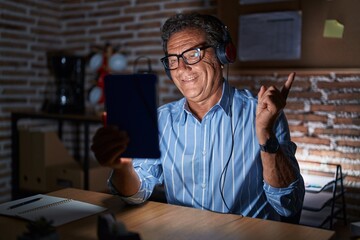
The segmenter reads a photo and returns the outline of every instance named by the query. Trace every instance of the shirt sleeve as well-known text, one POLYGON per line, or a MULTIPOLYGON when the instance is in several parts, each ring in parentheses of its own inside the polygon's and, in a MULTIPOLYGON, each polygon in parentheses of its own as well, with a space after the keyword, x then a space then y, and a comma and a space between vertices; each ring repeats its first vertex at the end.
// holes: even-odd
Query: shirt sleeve
POLYGON ((300 173, 300 169, 297 161, 295 157, 296 148, 296 144, 290 140, 290 134, 287 122, 283 112, 279 117, 279 119, 276 130, 276 134, 282 149, 283 153, 288 157, 297 177, 297 179, 288 186, 284 188, 276 188, 271 186, 264 181, 264 185, 263 188, 266 194, 267 198, 269 202, 279 215, 287 217, 295 215, 298 211, 302 209, 303 201, 305 192, 305 188, 303 179, 300 173))

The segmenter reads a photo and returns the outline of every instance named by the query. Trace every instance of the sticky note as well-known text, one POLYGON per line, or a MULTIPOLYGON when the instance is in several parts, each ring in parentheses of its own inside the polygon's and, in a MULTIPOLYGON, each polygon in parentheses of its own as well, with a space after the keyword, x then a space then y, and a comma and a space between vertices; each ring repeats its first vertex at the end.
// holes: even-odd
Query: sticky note
POLYGON ((325 21, 325 24, 323 33, 323 37, 328 38, 342 38, 343 36, 344 29, 344 25, 334 19, 330 19, 325 21))

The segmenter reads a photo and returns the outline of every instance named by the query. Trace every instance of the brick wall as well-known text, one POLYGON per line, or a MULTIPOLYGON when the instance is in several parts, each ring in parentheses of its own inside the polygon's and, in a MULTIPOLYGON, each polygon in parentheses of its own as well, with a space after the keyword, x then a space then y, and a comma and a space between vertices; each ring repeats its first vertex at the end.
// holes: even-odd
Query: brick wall
MULTIPOLYGON (((340 164, 346 176, 344 183, 347 189, 346 200, 350 219, 360 219, 360 209, 358 204, 360 199, 360 117, 360 69, 343 70, 335 69, 329 71, 308 69, 310 70, 299 70, 289 95, 285 111, 290 127, 292 140, 298 145, 296 156, 303 172, 320 172, 334 173, 335 169, 325 163, 340 164)), ((287 78, 288 71, 271 72, 267 70, 255 72, 230 70, 230 80, 232 84, 241 88, 247 88, 256 94, 261 85, 274 85, 279 87, 287 78)))
MULTIPOLYGON (((176 89, 166 78, 159 60, 162 56, 162 51, 160 37, 160 27, 167 17, 181 11, 198 11, 216 14, 216 2, 199 0, 193 1, 116 0, 96 1, 74 0, 54 0, 50 1, 34 0, 2 0, 0 4, 0 202, 9 200, 11 196, 11 140, 10 121, 11 111, 25 111, 40 110, 49 90, 54 84, 54 78, 49 72, 47 65, 47 52, 63 50, 79 55, 86 56, 93 50, 94 46, 103 47, 106 42, 119 46, 121 53, 125 54, 128 60, 127 72, 133 71, 133 63, 136 58, 143 55, 151 58, 153 70, 159 73, 159 83, 160 103, 167 102, 178 97, 176 89)), ((56 130, 56 125, 46 122, 23 120, 19 125, 23 126, 40 127, 40 126, 56 130)), ((85 87, 87 91, 95 81, 97 73, 90 71, 87 66, 85 87)), ((72 145, 69 134, 65 134, 64 139, 69 151, 73 151, 72 145)), ((72 126, 64 126, 64 131, 73 132, 72 126)), ((99 108, 92 106, 87 102, 88 111, 99 108)), ((145 68, 145 62, 140 61, 138 68, 145 68)))
MULTIPOLYGON (((159 100, 160 104, 180 98, 179 93, 171 81, 166 78, 159 60, 162 56, 159 28, 166 18, 176 12, 193 10, 216 14, 216 1, 135 0, 109 1, 66 0, 60 1, 0 1, 0 202, 10 200, 11 184, 11 151, 10 112, 18 110, 40 110, 48 88, 54 81, 47 68, 46 61, 46 52, 56 50, 67 50, 84 56, 90 53, 93 46, 103 46, 107 42, 120 47, 120 51, 127 56, 128 64, 126 71, 131 72, 135 58, 144 55, 151 58, 153 68, 159 75, 159 100)), ((314 165, 306 165, 306 161, 341 163, 346 176, 348 212, 352 218, 360 218, 360 208, 358 204, 360 196, 360 126, 359 113, 360 69, 351 71, 337 70, 325 71, 299 70, 289 98, 286 111, 292 134, 292 138, 298 146, 297 157, 304 170, 311 170, 314 165)), ((262 84, 279 86, 287 77, 284 71, 242 71, 231 68, 229 78, 231 84, 242 88, 245 87, 256 93, 262 84)), ((88 90, 95 80, 96 74, 87 68, 85 89, 88 90)), ((27 121, 20 124, 31 126, 44 124, 34 121, 27 121)), ((92 105, 87 104, 88 109, 92 109, 92 105)), ((67 126, 69 133, 72 127, 67 126)))
POLYGON ((11 149, 10 112, 16 110, 39 110, 44 98, 44 90, 50 78, 46 65, 46 51, 51 50, 63 45, 63 41, 60 35, 61 31, 60 14, 60 6, 54 2, 42 1, 0 1, 0 201, 5 201, 10 199, 11 187, 11 149))

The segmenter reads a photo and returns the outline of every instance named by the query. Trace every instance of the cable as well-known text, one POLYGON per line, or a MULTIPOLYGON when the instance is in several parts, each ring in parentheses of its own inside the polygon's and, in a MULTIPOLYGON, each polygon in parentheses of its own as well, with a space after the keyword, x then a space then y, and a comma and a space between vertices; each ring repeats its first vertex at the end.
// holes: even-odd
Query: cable
POLYGON ((223 202, 225 206, 229 212, 227 213, 231 213, 231 210, 228 205, 224 196, 224 193, 225 183, 228 167, 232 157, 234 146, 234 137, 233 126, 232 119, 233 121, 232 114, 232 99, 230 95, 230 85, 228 80, 229 72, 229 64, 227 64, 227 68, 226 77, 225 81, 227 81, 227 89, 229 98, 230 116, 231 137, 231 149, 229 157, 224 167, 220 176, 219 185, 219 189, 221 196, 223 202))
POLYGON ((139 56, 139 57, 135 59, 133 69, 134 74, 139 73, 153 73, 151 65, 151 59, 149 57, 145 56, 139 56), (143 58, 147 60, 147 65, 148 69, 147 70, 141 69, 143 70, 138 70, 137 68, 138 60, 142 58, 143 58))

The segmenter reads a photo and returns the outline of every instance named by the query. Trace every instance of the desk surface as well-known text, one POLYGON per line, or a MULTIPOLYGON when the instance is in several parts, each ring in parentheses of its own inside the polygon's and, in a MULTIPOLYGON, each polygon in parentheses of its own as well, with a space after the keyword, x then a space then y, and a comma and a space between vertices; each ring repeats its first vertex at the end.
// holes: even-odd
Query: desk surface
MULTIPOLYGON (((126 205, 117 197, 107 194, 75 189, 66 189, 50 193, 49 195, 71 198, 107 207, 109 212, 116 214, 117 221, 121 221, 125 223, 129 231, 133 231, 139 233, 142 240, 159 239, 213 239, 272 239, 282 239, 286 240, 290 239, 294 240, 299 239, 330 239, 335 232, 326 230, 272 221, 250 218, 229 214, 222 214, 190 208, 183 207, 154 202, 148 202, 139 206, 130 206, 126 205)), ((61 239, 71 240, 72 239, 80 240, 85 239, 97 239, 97 216, 95 215, 58 227, 57 230, 61 239)), ((0 216, 0 239, 5 239, 9 240, 14 239, 19 235, 26 230, 26 221, 8 217, 0 216)))

